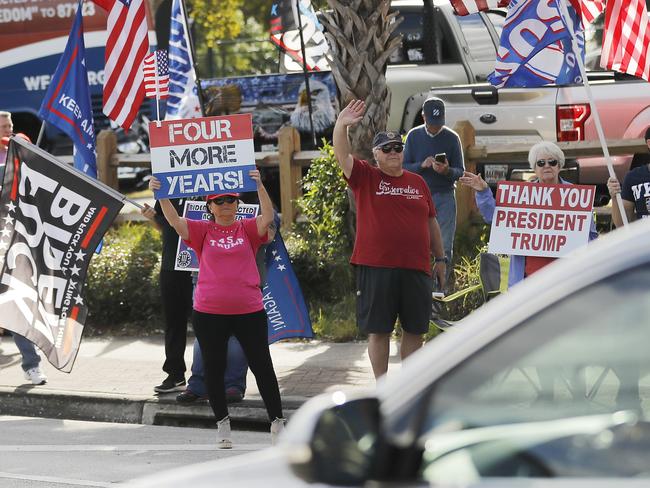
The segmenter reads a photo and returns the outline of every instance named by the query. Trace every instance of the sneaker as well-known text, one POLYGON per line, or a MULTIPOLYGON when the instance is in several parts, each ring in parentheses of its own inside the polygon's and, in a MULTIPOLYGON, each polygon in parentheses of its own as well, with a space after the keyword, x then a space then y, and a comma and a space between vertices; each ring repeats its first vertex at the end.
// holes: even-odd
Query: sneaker
POLYGON ((234 403, 242 401, 244 397, 244 395, 239 389, 234 387, 231 387, 226 389, 226 399, 227 403, 234 403))
POLYGON ((230 419, 228 415, 221 420, 217 422, 217 447, 220 449, 231 449, 232 447, 231 432, 230 419))
POLYGON ((189 404, 197 402, 203 402, 208 400, 207 395, 198 395, 188 389, 187 389, 176 396, 176 401, 181 404, 189 404))
POLYGON ((276 445, 279 437, 285 427, 286 419, 282 418, 277 418, 272 421, 270 428, 271 437, 271 441, 272 445, 276 445))
POLYGON ((23 373, 26 379, 30 380, 33 385, 42 385, 47 382, 47 378, 45 374, 41 371, 39 367, 34 367, 23 373))
POLYGON ((181 391, 185 390, 186 382, 184 378, 178 379, 168 376, 160 385, 154 387, 154 391, 158 393, 167 393, 177 391, 181 391))

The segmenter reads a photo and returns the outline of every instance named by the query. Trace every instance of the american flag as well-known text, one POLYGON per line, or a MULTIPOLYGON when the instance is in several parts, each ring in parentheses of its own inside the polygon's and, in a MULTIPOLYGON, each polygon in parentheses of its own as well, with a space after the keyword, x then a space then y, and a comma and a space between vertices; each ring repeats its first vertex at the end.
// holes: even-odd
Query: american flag
POLYGON ((601 56, 601 67, 633 75, 650 81, 650 60, 648 54, 648 46, 650 46, 650 22, 646 8, 646 0, 608 0, 603 38, 603 46, 601 56))
POLYGON ((499 7, 506 7, 510 2, 510 0, 451 0, 451 3, 456 15, 463 16, 469 15, 481 11, 487 11, 499 7))
POLYGON ((582 8, 582 15, 584 20, 589 23, 593 22, 604 10, 605 6, 605 0, 581 0, 582 8))
POLYGON ((145 57, 143 66, 144 74, 145 97, 167 98, 169 94, 169 76, 167 52, 164 50, 157 50, 145 57))
POLYGON ((105 53, 105 78, 103 98, 103 111, 107 116, 125 129, 130 127, 137 114, 145 95, 142 65, 143 61, 149 50, 148 34, 144 0, 94 0, 98 5, 109 12, 107 23, 108 38, 105 53))
MULTIPOLYGON (((511 0, 450 0, 456 15, 463 16, 496 8, 502 8, 506 7, 510 4, 511 0)), ((576 10, 580 7, 582 14, 583 20, 588 23, 593 22, 597 16, 603 12, 605 4, 605 0, 569 0, 576 10)))

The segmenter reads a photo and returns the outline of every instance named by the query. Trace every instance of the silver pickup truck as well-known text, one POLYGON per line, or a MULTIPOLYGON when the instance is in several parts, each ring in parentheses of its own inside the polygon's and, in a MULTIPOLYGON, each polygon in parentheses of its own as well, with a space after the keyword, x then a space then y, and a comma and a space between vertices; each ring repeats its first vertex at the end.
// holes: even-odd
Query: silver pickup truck
MULTIPOLYGON (((598 139, 594 117, 589 107, 586 90, 583 85, 557 87, 552 85, 538 88, 508 88, 498 89, 486 84, 434 88, 412 97, 408 100, 404 126, 408 129, 422 123, 419 109, 427 96, 437 96, 445 101, 447 110, 447 125, 453 127, 457 121, 468 120, 476 130, 476 143, 485 145, 515 143, 533 144, 541 140, 558 141, 592 141, 598 139)), ((642 138, 650 123, 650 83, 610 72, 595 72, 589 75, 590 82, 606 139, 631 139, 642 138)), ((597 185, 596 204, 605 204, 609 199, 605 184, 608 177, 606 164, 603 157, 577 159, 577 182, 597 185)), ((490 183, 511 177, 513 172, 527 167, 526 161, 505 161, 501 164, 490 164, 480 165, 479 170, 490 183)), ((615 170, 620 180, 630 168, 634 155, 612 157, 615 170)), ((638 155, 635 161, 644 161, 648 154, 638 155)))
POLYGON ((404 19, 396 31, 402 35, 402 42, 398 50, 389 58, 386 77, 391 93, 391 105, 388 123, 388 129, 404 131, 407 102, 411 96, 435 86, 444 86, 487 81, 487 75, 493 71, 497 48, 506 12, 498 10, 475 14, 463 17, 454 15, 449 0, 391 0, 391 10, 397 10, 404 19))

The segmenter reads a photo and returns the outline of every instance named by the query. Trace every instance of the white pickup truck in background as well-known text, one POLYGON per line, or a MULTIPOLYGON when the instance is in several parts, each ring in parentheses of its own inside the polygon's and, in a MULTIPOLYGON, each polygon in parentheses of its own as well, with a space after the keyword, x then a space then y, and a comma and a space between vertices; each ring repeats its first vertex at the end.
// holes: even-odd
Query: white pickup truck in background
MULTIPOLYGON (((497 89, 487 84, 469 85, 437 88, 415 95, 409 99, 404 122, 405 130, 422 123, 419 107, 428 96, 435 96, 444 100, 446 105, 446 125, 452 127, 460 120, 469 120, 476 132, 476 144, 481 145, 514 143, 531 145, 541 140, 556 141, 589 141, 598 140, 595 124, 595 118, 591 112, 585 87, 581 85, 560 87, 552 85, 536 88, 507 88, 497 89)), ((590 83, 605 134, 606 139, 632 139, 643 138, 645 131, 650 125, 650 83, 624 75, 617 75, 611 72, 594 72, 589 75, 590 83)), ((570 180, 584 184, 597 184, 596 205, 606 204, 609 200, 606 185, 608 172, 603 156, 577 159, 577 176, 570 180)), ((493 186, 498 180, 510 178, 514 171, 528 167, 527 161, 504 161, 500 164, 481 164, 478 169, 493 186)), ((612 157, 616 174, 621 180, 631 166, 634 155, 612 157)), ((635 161, 647 161, 648 154, 638 155, 635 161)))
POLYGON ((402 35, 402 43, 389 59, 386 74, 387 83, 391 93, 391 104, 387 129, 403 131, 405 110, 409 97, 432 87, 484 82, 493 70, 502 27, 505 19, 505 10, 497 10, 465 16, 455 16, 449 0, 391 0, 391 10, 397 10, 403 19, 396 31, 402 35))

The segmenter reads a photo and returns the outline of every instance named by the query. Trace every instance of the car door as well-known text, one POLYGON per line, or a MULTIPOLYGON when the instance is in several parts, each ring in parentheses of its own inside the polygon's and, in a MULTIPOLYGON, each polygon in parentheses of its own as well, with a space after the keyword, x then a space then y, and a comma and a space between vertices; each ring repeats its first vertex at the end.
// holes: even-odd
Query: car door
POLYGON ((650 449, 650 353, 650 263, 603 277, 595 283, 554 301, 472 355, 433 384, 419 417, 417 448, 423 453, 417 478, 434 486, 463 485, 482 486, 496 479, 503 480, 502 486, 526 479, 566 481, 568 487, 586 479, 609 480, 617 486, 639 486, 650 483, 648 456, 650 449))

